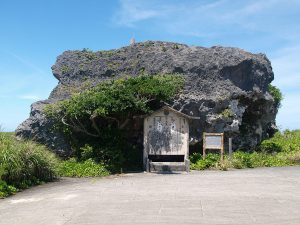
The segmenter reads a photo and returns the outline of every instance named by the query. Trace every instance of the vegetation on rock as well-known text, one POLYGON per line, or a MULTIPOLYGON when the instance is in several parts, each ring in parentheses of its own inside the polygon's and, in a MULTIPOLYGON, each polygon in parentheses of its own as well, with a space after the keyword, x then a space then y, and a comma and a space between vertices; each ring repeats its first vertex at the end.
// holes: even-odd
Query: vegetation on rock
POLYGON ((272 96, 274 99, 276 108, 279 108, 281 105, 281 101, 283 100, 283 96, 279 88, 277 88, 277 87, 270 84, 268 86, 268 91, 272 96))
POLYGON ((138 147, 131 144, 126 139, 126 128, 132 119, 137 116, 149 113, 153 110, 160 106, 161 102, 166 102, 172 99, 183 88, 184 80, 182 76, 174 74, 168 74, 166 75, 143 75, 135 77, 127 77, 103 82, 92 88, 83 92, 75 94, 69 99, 58 102, 57 104, 49 105, 45 110, 46 115, 54 121, 56 129, 62 130, 73 148, 74 156, 81 160, 93 159, 97 162, 101 162, 111 166, 110 170, 118 170, 126 164, 129 166, 136 165, 140 157, 138 151, 138 147), (134 160, 129 163, 128 160, 134 160))

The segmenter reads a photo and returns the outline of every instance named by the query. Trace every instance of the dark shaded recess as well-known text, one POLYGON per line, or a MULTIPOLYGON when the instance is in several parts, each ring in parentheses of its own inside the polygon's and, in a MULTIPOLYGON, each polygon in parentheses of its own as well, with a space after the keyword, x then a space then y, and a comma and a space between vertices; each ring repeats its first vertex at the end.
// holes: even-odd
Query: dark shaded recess
POLYGON ((148 158, 153 162, 184 162, 184 155, 149 155, 148 158))
POLYGON ((269 136, 269 137, 273 137, 275 134, 275 133, 279 131, 278 128, 273 127, 271 123, 269 123, 267 127, 268 127, 266 130, 266 131, 269 136))
POLYGON ((175 67, 173 71, 173 73, 184 73, 184 72, 183 68, 179 67, 175 67))
POLYGON ((252 90, 254 84, 254 80, 249 78, 251 78, 254 76, 250 76, 249 71, 253 71, 251 69, 253 62, 252 60, 246 60, 244 61, 243 61, 239 64, 235 66, 224 67, 220 72, 221 76, 225 79, 229 79, 233 84, 237 86, 243 90, 249 91, 252 90))
POLYGON ((205 102, 207 102, 207 107, 210 108, 214 108, 216 106, 216 102, 212 101, 213 100, 209 100, 205 102))
POLYGON ((246 134, 242 132, 247 132, 247 129, 244 129, 248 126, 255 124, 257 120, 261 119, 262 115, 264 111, 265 104, 265 100, 261 99, 254 101, 251 99, 242 97, 241 99, 240 97, 240 103, 248 106, 245 111, 242 118, 243 123, 242 124, 240 127, 242 134, 246 134), (253 102, 252 103, 252 104, 249 103, 253 102))
POLYGON ((203 140, 200 141, 193 145, 189 145, 189 155, 191 155, 195 153, 201 153, 202 155, 203 149, 203 140))
MULTIPOLYGON (((260 143, 261 139, 261 138, 264 139, 265 137, 260 137, 260 135, 255 133, 256 132, 249 132, 256 123, 261 119, 262 119, 265 109, 265 100, 261 99, 260 99, 253 101, 252 99, 246 98, 241 98, 240 101, 243 104, 248 105, 243 115, 242 120, 243 122, 240 127, 240 133, 242 138, 249 138, 249 135, 250 136, 257 141, 255 142, 260 143)), ((239 149, 246 151, 253 151, 254 147, 249 144, 243 144, 245 145, 239 147, 239 149)), ((269 134, 265 132, 262 133, 266 135, 264 136, 271 136, 269 135, 275 132, 270 132, 269 134)), ((235 139, 233 144, 236 144, 235 139)))
POLYGON ((111 76, 114 74, 114 71, 109 69, 105 72, 104 76, 110 77, 111 76))

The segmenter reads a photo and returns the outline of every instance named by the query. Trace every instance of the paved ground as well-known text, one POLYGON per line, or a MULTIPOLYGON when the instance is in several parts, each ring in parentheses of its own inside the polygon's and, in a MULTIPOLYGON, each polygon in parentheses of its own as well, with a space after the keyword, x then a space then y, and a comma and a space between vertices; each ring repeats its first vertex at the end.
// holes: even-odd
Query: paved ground
POLYGON ((170 224, 174 225, 185 224, 218 224, 232 224, 241 225, 245 224, 278 225, 300 224, 300 167, 285 167, 283 168, 265 168, 229 171, 225 172, 217 171, 192 172, 188 174, 152 174, 142 173, 99 179, 65 179, 61 181, 43 185, 27 190, 7 199, 0 200, 0 225, 55 225, 64 224, 68 225, 113 224, 117 225, 170 224))

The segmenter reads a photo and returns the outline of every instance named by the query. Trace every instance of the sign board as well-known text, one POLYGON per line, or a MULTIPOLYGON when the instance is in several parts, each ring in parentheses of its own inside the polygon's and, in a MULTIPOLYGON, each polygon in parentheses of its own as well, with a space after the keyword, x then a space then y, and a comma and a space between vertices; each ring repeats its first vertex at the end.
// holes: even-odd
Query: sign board
POLYGON ((209 149, 216 149, 221 151, 221 159, 223 159, 224 151, 224 133, 205 133, 204 131, 203 136, 203 158, 207 157, 206 156, 206 150, 209 149))

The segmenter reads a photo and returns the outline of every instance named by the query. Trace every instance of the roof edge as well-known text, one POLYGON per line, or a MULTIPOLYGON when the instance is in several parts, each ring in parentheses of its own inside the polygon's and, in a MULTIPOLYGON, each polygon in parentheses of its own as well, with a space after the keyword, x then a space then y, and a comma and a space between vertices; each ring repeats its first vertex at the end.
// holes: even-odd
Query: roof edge
POLYGON ((158 109, 151 113, 139 116, 135 116, 132 118, 145 118, 159 111, 164 110, 166 109, 171 111, 181 116, 191 120, 198 119, 200 119, 200 117, 198 117, 190 116, 179 111, 178 111, 175 109, 167 105, 164 105, 164 106, 159 109, 158 109))

